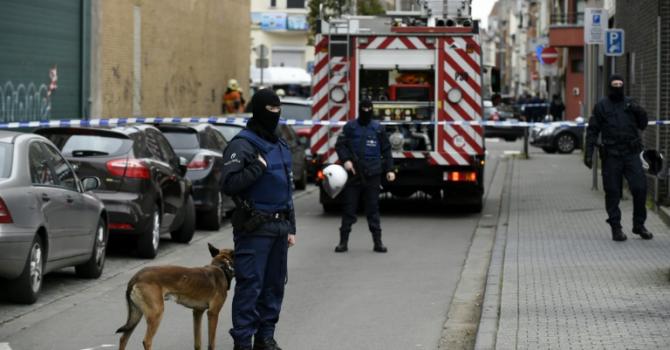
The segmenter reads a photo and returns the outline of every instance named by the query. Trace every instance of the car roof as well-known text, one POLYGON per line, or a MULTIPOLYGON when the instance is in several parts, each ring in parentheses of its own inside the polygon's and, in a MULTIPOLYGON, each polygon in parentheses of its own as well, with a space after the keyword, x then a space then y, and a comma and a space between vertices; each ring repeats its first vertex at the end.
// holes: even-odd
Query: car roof
POLYGON ((309 99, 305 99, 288 97, 289 98, 281 98, 280 101, 281 104, 288 104, 306 106, 312 106, 313 102, 313 101, 309 99))
POLYGON ((195 131, 200 132, 206 129, 211 127, 211 125, 207 123, 199 123, 197 124, 157 124, 155 125, 159 130, 164 131, 195 131))
POLYGON ((0 130, 0 142, 7 143, 14 143, 15 140, 17 136, 24 134, 22 133, 4 130, 0 130))

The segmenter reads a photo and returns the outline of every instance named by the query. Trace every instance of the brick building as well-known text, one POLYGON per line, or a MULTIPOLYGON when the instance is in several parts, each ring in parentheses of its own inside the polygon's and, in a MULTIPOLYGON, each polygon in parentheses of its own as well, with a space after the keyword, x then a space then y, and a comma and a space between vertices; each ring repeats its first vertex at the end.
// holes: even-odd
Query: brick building
MULTIPOLYGON (((604 66, 607 73, 614 71, 623 75, 626 81, 627 94, 635 98, 650 113, 650 119, 657 120, 670 120, 670 51, 670 1, 664 0, 648 0, 626 1, 618 0, 616 4, 616 11, 610 24, 613 28, 621 28, 625 30, 625 55, 616 59, 614 70, 609 59, 604 66)), ((657 127, 653 126, 648 128, 644 135, 644 141, 647 148, 658 149, 666 155, 670 157, 670 127, 666 126, 657 127)), ((657 203, 666 205, 670 204, 670 195, 668 191, 667 181, 660 181, 656 187, 656 181, 650 180, 650 192, 654 194, 657 203)))
POLYGON ((168 116, 191 115, 209 115, 221 113, 221 100, 228 79, 236 78, 244 88, 248 89, 250 40, 250 2, 246 0, 201 0, 195 1, 173 0, 98 0, 93 8, 92 57, 91 117, 112 117, 138 115, 157 115, 168 116))

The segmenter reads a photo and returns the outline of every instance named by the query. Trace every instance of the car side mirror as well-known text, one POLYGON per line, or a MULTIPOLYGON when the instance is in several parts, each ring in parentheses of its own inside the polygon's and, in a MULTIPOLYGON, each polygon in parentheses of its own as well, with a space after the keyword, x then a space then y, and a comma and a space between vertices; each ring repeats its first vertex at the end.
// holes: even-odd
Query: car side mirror
POLYGON ((185 175, 188 169, 188 161, 183 157, 179 157, 179 169, 181 173, 182 176, 185 175))
POLYGON ((84 192, 86 192, 94 190, 99 188, 101 184, 99 178, 95 177, 87 177, 82 179, 82 184, 84 192))

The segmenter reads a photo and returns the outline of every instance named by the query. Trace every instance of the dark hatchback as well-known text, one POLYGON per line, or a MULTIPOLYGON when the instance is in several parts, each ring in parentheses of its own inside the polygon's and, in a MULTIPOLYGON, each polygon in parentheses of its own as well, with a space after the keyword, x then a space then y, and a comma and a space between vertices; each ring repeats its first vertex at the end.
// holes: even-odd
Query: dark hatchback
POLYGON ((163 134, 153 126, 140 125, 104 129, 82 128, 46 128, 35 132, 49 138, 76 169, 80 177, 95 176, 101 179, 101 186, 93 193, 104 202, 109 216, 109 229, 112 234, 137 236, 137 253, 143 258, 154 258, 157 254, 161 234, 169 232, 174 241, 186 243, 192 239, 195 227, 195 209, 191 192, 191 182, 185 176, 187 163, 176 154, 163 134))
POLYGON ((542 148, 547 153, 554 153, 569 154, 577 149, 581 149, 583 145, 583 136, 585 129, 583 124, 584 120, 580 117, 575 121, 579 125, 572 125, 568 123, 559 122, 555 122, 548 124, 535 127, 532 131, 530 137, 530 144, 536 147, 542 148))
POLYGON ((225 195, 220 189, 221 171, 223 164, 222 153, 228 143, 224 137, 216 128, 209 124, 179 125, 169 125, 163 124, 158 127, 170 143, 178 156, 186 158, 188 164, 186 177, 192 182, 194 203, 198 214, 197 224, 205 229, 218 230, 221 226, 223 217, 235 207, 234 203, 230 197, 225 195))
MULTIPOLYGON (((285 140, 292 154, 292 169, 295 187, 296 189, 301 190, 306 188, 308 180, 308 172, 306 154, 305 152, 306 146, 301 140, 293 128, 284 124, 280 124, 277 128, 277 133, 281 138, 285 140)), ((245 127, 235 124, 216 124, 215 127, 223 134, 228 142, 245 127)))
MULTIPOLYGON (((484 101, 484 106, 483 121, 518 123, 519 121, 515 113, 512 106, 502 105, 495 107, 492 105, 490 101, 484 101)), ((524 137, 524 127, 499 126, 491 125, 485 125, 485 137, 490 138, 501 138, 506 141, 511 142, 524 137)))

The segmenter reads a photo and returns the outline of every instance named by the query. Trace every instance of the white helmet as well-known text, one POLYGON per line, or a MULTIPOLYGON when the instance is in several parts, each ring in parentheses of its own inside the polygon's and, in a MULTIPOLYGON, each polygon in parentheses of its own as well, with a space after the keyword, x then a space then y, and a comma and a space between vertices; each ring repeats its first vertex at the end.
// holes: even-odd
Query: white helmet
POLYGON ((322 185, 324 190, 331 198, 335 198, 344 188, 347 182, 348 175, 345 169, 341 166, 337 164, 332 164, 323 169, 324 180, 322 185))

